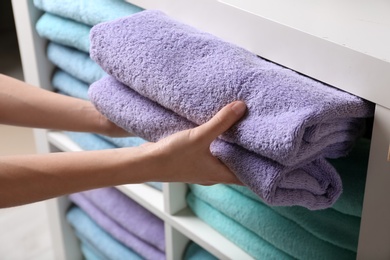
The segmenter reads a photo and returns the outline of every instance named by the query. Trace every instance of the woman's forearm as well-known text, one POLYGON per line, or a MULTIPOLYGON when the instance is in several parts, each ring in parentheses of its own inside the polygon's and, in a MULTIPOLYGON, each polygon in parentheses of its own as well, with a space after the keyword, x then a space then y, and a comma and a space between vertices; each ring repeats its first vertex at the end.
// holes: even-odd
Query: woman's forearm
POLYGON ((5 207, 19 205, 42 200, 66 194, 97 188, 108 186, 114 186, 127 183, 140 183, 150 181, 165 181, 166 177, 163 172, 158 171, 159 165, 159 160, 140 146, 139 148, 127 148, 97 151, 62 153, 55 153, 43 155, 13 156, 6 156, 0 157, 0 173, 1 177, 0 186, 0 207, 5 207))
POLYGON ((58 94, 36 87, 31 86, 23 82, 4 75, 0 75, 0 124, 6 124, 30 127, 73 131, 105 133, 110 131, 108 122, 94 107, 90 102, 83 100, 58 94))

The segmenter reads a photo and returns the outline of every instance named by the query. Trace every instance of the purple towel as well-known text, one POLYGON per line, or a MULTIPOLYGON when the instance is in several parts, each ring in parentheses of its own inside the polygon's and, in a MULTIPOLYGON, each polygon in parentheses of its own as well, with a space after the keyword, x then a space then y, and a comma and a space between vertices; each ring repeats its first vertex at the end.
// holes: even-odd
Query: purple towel
POLYGON ((78 193, 71 194, 70 199, 86 212, 97 224, 119 241, 131 248, 140 255, 146 259, 165 259, 165 245, 164 224, 160 219, 116 189, 114 188, 105 188, 78 193))
MULTIPOLYGON (((245 149, 237 145, 220 140, 215 140, 211 147, 213 154, 219 158, 231 169, 235 172, 239 179, 255 192, 268 204, 288 206, 293 205, 300 205, 312 209, 318 209, 330 207, 340 194, 342 189, 340 177, 331 165, 321 157, 309 163, 292 167, 287 167, 245 149)), ((154 141, 180 130, 191 128, 197 126, 190 121, 146 98, 111 77, 107 76, 91 85, 89 91, 91 101, 95 104, 98 110, 125 129, 147 140, 154 141)))
POLYGON ((211 35, 176 21, 158 11, 144 11, 129 17, 96 25, 91 31, 91 56, 106 72, 144 96, 197 124, 203 124, 225 105, 235 100, 243 100, 248 106, 247 117, 221 137, 223 139, 283 164, 290 166, 321 156, 334 158, 345 155, 363 128, 361 118, 373 115, 373 105, 357 97, 326 85, 260 58, 248 51, 211 35))

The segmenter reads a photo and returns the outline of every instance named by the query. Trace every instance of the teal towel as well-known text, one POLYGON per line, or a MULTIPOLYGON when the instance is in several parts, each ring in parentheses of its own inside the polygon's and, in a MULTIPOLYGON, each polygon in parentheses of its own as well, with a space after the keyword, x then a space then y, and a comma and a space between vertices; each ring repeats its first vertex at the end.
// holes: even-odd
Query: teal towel
POLYGON ((67 47, 63 45, 52 42, 49 42, 47 49, 47 55, 49 60, 59 68, 75 78, 84 82, 90 84, 100 79, 107 74, 102 70, 100 66, 96 64, 93 60, 91 60, 88 53, 77 50, 73 48, 67 47))
POLYGON ((114 144, 101 138, 97 135, 95 134, 87 133, 73 132, 68 131, 64 132, 68 137, 76 143, 84 150, 97 150, 112 149, 117 148, 114 144))
POLYGON ((48 12, 86 24, 91 26, 99 23, 112 20, 121 17, 130 15, 144 10, 122 0, 63 0, 59 1, 47 0, 34 0, 34 5, 38 8, 48 12))
POLYGON ((190 242, 187 247, 185 251, 184 258, 184 260, 217 260, 217 258, 194 242, 190 242))
POLYGON ((162 191, 163 187, 162 188, 162 183, 160 182, 148 182, 146 183, 149 187, 150 186, 158 190, 162 191))
MULTIPOLYGON (((266 205, 250 198, 225 185, 216 185, 209 187, 197 185, 191 185, 191 190, 195 196, 226 216, 237 222, 237 225, 241 225, 250 230, 277 248, 298 259, 353 259, 357 256, 355 252, 336 246, 328 237, 328 241, 321 239, 318 235, 308 231, 302 225, 306 223, 301 220, 299 224, 278 214, 266 205)), ((340 234, 338 230, 339 227, 330 225, 325 228, 334 229, 334 232, 340 234)), ((347 224, 339 220, 338 224, 343 227, 347 224)), ((324 224, 317 221, 317 225, 324 224)), ((303 214, 301 217, 306 218, 303 214)), ((307 210, 308 213, 312 212, 307 210)))
POLYGON ((66 46, 72 47, 85 52, 89 52, 90 43, 89 38, 89 34, 91 27, 74 21, 47 13, 44 13, 39 19, 36 25, 36 29, 38 33, 41 37, 46 38, 54 42, 59 43, 66 46))
POLYGON ((343 193, 332 207, 337 211, 354 216, 361 217, 367 172, 370 147, 370 140, 368 139, 361 138, 356 144, 354 148, 347 157, 331 160, 328 161, 336 168, 339 173, 343 183, 343 193))
POLYGON ((54 89, 67 95, 86 100, 88 100, 88 85, 87 85, 83 82, 73 77, 67 73, 61 70, 56 70, 52 78, 52 84, 54 88, 54 89))
POLYGON ((201 219, 241 248, 256 259, 274 259, 278 260, 287 259, 294 259, 290 256, 272 245, 253 232, 239 224, 235 221, 215 209, 208 204, 199 199, 190 191, 187 196, 187 203, 197 216, 201 219))
POLYGON ((135 253, 113 238, 104 231, 88 216, 80 209, 77 207, 72 207, 66 214, 67 219, 77 232, 83 235, 94 248, 98 248, 102 255, 106 256, 109 259, 119 259, 117 260, 128 259, 140 260, 142 259, 139 255, 135 253))
MULTIPOLYGON (((319 211, 312 211, 302 207, 296 206, 291 207, 270 207, 273 211, 286 219, 295 223, 315 236, 336 246, 356 252, 357 248, 360 225, 360 218, 342 213, 331 208, 319 211)), ((262 205, 266 206, 254 193, 247 188, 244 187, 232 185, 228 187, 238 192, 250 199, 262 205)))

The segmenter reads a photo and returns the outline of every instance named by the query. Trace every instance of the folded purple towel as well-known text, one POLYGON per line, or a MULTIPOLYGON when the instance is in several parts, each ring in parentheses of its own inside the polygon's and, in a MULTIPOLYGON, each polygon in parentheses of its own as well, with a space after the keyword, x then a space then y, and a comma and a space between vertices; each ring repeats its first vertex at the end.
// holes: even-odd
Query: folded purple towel
POLYGON ((225 105, 235 100, 243 100, 248 106, 247 117, 221 137, 226 140, 285 165, 294 165, 321 156, 335 158, 345 154, 350 149, 351 144, 362 131, 363 125, 360 119, 373 115, 373 105, 357 97, 326 85, 260 58, 250 52, 211 35, 176 21, 158 11, 144 11, 129 17, 96 25, 91 31, 91 56, 106 72, 144 96, 152 100, 197 124, 203 124, 225 105))
POLYGON ((165 243, 164 224, 160 219, 119 191, 114 188, 106 188, 83 192, 70 195, 70 199, 86 212, 93 219, 107 232, 142 256, 147 259, 165 259, 165 243))
MULTIPOLYGON (((267 203, 271 205, 300 205, 312 209, 326 208, 332 205, 341 193, 342 187, 340 178, 335 170, 326 160, 319 158, 307 164, 298 165, 294 167, 287 167, 245 149, 237 145, 220 140, 215 140, 211 147, 212 153, 219 158, 231 169, 235 172, 239 179, 263 199, 267 203)), ((140 95, 112 77, 108 76, 90 85, 89 91, 90 99, 102 113, 123 128, 147 140, 154 141, 178 131, 194 127, 197 125, 175 113, 140 95)))

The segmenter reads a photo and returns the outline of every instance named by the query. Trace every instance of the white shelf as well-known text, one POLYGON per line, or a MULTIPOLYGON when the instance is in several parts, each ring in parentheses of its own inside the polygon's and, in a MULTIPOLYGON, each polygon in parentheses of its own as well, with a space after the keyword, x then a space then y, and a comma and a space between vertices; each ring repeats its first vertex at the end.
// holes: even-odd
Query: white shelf
POLYGON ((322 0, 320 1, 300 0, 291 1, 287 0, 276 0, 272 1, 262 0, 219 0, 222 2, 250 13, 273 21, 331 42, 384 61, 390 62, 390 18, 389 14, 390 8, 390 1, 366 0, 322 0))
POLYGON ((129 1, 147 9, 159 9, 178 20, 213 34, 238 45, 262 57, 328 84, 364 98, 385 107, 390 109, 390 72, 390 25, 389 20, 390 3, 384 0, 380 1, 360 0, 356 1, 342 0, 319 0, 315 1, 301 0, 292 2, 287 0, 268 1, 264 0, 195 0, 179 1, 169 0, 153 1, 129 1))

